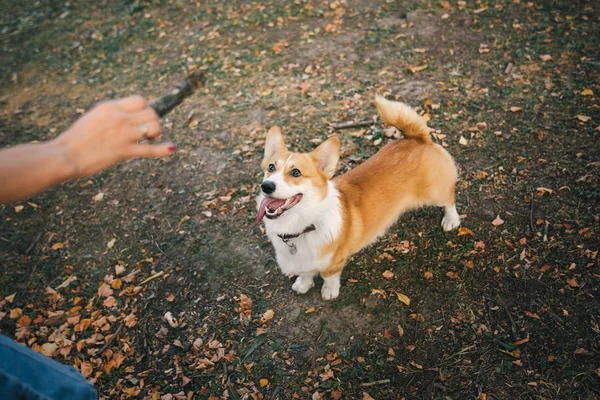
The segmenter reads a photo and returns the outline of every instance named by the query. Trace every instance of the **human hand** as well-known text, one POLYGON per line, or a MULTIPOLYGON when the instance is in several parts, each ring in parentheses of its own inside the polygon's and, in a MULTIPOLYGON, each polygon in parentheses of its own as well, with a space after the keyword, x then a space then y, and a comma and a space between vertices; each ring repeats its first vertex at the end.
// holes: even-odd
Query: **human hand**
POLYGON ((73 169, 71 178, 79 178, 96 173, 117 163, 128 159, 142 157, 163 157, 174 153, 177 149, 173 143, 143 144, 138 142, 145 139, 155 139, 159 137, 161 130, 159 118, 156 113, 141 96, 132 96, 126 98, 99 103, 79 119, 66 131, 53 140, 54 144, 63 149, 65 157, 73 169))

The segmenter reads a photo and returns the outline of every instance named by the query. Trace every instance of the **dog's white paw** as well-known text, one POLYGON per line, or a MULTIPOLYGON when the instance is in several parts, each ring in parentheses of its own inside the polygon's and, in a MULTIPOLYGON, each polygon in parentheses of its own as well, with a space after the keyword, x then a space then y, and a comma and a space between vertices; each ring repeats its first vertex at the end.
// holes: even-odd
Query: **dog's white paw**
POLYGON ((292 290, 300 294, 304 294, 308 292, 313 286, 314 282, 312 277, 308 278, 306 277, 298 276, 295 282, 292 286, 292 290))
POLYGON ((446 208, 444 217, 443 218, 441 224, 444 230, 445 231, 449 231, 455 229, 459 226, 461 222, 460 217, 455 207, 454 206, 450 208, 446 208))
POLYGON ((325 282, 322 288, 321 292, 323 300, 332 300, 338 297, 339 295, 340 289, 340 285, 339 280, 335 280, 337 281, 329 281, 331 282, 325 281, 325 282))

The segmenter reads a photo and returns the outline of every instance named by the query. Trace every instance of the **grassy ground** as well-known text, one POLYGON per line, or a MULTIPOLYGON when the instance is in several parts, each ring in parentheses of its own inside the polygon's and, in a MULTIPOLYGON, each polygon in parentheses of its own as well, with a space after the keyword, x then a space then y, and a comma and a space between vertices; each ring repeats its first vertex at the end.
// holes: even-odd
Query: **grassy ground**
MULTIPOLYGON (((0 31, 0 146, 52 138, 98 100, 136 93, 155 98, 191 70, 204 69, 209 77, 206 87, 164 119, 163 134, 182 149, 168 160, 135 160, 90 178, 65 184, 21 203, 0 207, 0 331, 64 363, 75 365, 95 384, 102 398, 359 399, 592 399, 600 397, 600 188, 600 56, 600 9, 594 1, 353 1, 122 1, 4 2, 0 31), (341 296, 334 302, 322 302, 317 289, 298 297, 277 270, 270 245, 253 220, 264 133, 271 125, 280 125, 293 149, 305 151, 332 133, 329 122, 375 118, 374 93, 406 101, 428 117, 438 140, 455 158, 461 170, 456 199, 467 230, 443 233, 440 210, 424 209, 406 214, 380 241, 356 255, 344 271, 341 296), (397 292, 409 297, 409 306, 400 301, 397 292)), ((379 122, 371 127, 339 131, 342 146, 341 173, 365 160, 390 139, 379 122)))

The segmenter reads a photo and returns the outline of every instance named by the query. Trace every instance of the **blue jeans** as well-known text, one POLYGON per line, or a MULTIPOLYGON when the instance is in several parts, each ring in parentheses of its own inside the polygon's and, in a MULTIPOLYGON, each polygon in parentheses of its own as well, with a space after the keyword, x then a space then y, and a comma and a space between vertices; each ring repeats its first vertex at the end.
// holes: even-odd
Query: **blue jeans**
POLYGON ((94 388, 74 367, 61 364, 18 343, 0 334, 0 400, 52 400, 56 399, 75 400, 97 400, 97 394, 94 388))

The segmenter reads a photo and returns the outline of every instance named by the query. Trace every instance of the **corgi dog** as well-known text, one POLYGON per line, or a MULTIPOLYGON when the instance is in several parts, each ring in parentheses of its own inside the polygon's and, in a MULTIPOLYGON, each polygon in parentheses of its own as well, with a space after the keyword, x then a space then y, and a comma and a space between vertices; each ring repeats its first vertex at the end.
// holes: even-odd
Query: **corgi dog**
POLYGON ((457 169, 451 155, 441 146, 432 142, 429 129, 424 119, 406 104, 387 100, 377 95, 375 102, 382 120, 402 131, 405 138, 388 143, 369 159, 350 171, 333 179, 339 159, 340 141, 333 135, 310 153, 294 153, 287 150, 280 127, 272 127, 267 133, 263 162, 264 178, 260 186, 261 192, 257 199, 258 209, 257 223, 264 221, 266 234, 274 247, 279 268, 287 276, 297 276, 291 288, 297 293, 304 294, 313 286, 314 276, 319 273, 324 280, 321 292, 323 300, 332 300, 339 296, 341 272, 349 258, 382 235, 406 211, 428 205, 444 207, 444 215, 441 224, 446 232, 460 226, 460 218, 455 206, 455 185, 457 178, 457 169))

